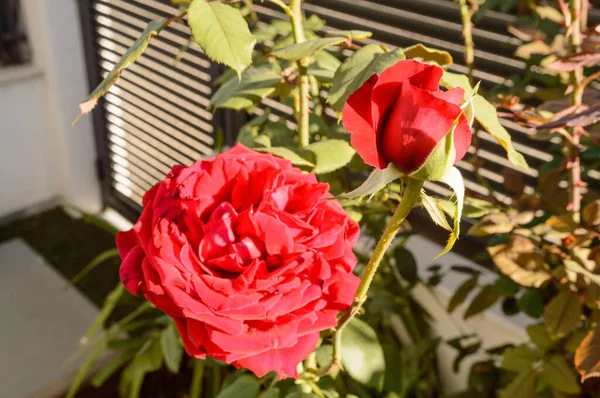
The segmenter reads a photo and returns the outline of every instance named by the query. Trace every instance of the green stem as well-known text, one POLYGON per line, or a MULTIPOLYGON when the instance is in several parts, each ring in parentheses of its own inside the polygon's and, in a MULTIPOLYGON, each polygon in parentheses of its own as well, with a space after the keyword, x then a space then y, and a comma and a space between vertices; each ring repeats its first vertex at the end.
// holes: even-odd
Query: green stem
POLYGON ((202 395, 202 381, 203 383, 205 365, 204 361, 198 360, 194 360, 193 367, 193 372, 190 390, 190 398, 200 398, 202 395))
MULTIPOLYGON (((571 209, 571 218, 576 224, 580 224, 581 198, 581 170, 579 140, 580 142, 580 136, 577 126, 569 129, 572 139, 570 145, 570 177, 569 181, 571 209)), ((571 33, 569 40, 571 54, 578 54, 581 50, 581 42, 582 0, 572 0, 569 2, 571 17, 571 23, 570 27, 571 33)), ((583 66, 570 73, 571 83, 573 86, 573 92, 571 98, 572 105, 577 106, 582 105, 583 90, 580 89, 583 79, 583 66)))
MULTIPOLYGON (((308 70, 308 59, 304 58, 297 61, 298 73, 297 83, 298 91, 298 108, 296 111, 296 116, 298 127, 300 146, 304 147, 309 145, 309 90, 310 88, 308 70)), ((290 19, 292 26, 293 35, 295 43, 301 43, 305 41, 304 28, 303 30, 302 0, 291 0, 287 13, 290 19)))
POLYGON ((474 45, 472 33, 472 17, 473 13, 469 8, 466 0, 458 0, 460 8, 461 19, 463 27, 464 53, 464 58, 465 64, 468 69, 467 75, 469 79, 471 85, 473 85, 473 80, 474 60, 475 62, 474 53, 474 45))
POLYGON ((333 335, 333 351, 332 362, 330 368, 325 370, 327 372, 335 366, 340 366, 341 358, 341 337, 344 329, 359 311, 367 297, 367 293, 380 264, 387 250, 396 236, 402 224, 419 199, 424 182, 419 180, 409 179, 402 199, 376 246, 364 272, 361 278, 361 282, 355 294, 354 302, 350 308, 343 314, 333 335))

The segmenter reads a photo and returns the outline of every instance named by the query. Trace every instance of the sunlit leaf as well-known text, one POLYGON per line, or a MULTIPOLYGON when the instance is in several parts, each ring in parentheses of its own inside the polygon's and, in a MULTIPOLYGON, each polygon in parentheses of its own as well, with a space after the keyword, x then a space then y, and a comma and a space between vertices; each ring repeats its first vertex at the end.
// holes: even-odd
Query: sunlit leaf
POLYGON ((343 140, 335 139, 330 139, 312 143, 305 148, 313 153, 315 157, 315 166, 313 170, 314 173, 319 174, 329 173, 345 166, 350 162, 356 151, 351 147, 349 143, 343 140))
POLYGON ((79 117, 92 111, 97 104, 99 99, 108 92, 111 87, 117 82, 121 72, 135 62, 144 52, 148 45, 150 40, 169 24, 170 20, 164 18, 159 20, 150 22, 138 38, 129 49, 125 52, 121 58, 103 80, 87 98, 85 101, 79 104, 80 113, 78 117, 74 120, 73 124, 77 121, 79 117))
POLYGON ((545 324, 541 323, 540 324, 532 325, 527 326, 527 333, 533 343, 542 350, 547 350, 554 345, 554 341, 548 333, 547 333, 545 324))
POLYGON ((472 226, 467 233, 470 236, 479 237, 483 237, 495 234, 507 233, 513 230, 515 224, 506 213, 498 212, 486 216, 472 226))
POLYGON ((585 110, 581 112, 575 114, 571 114, 554 121, 537 126, 536 125, 536 129, 549 129, 563 127, 584 127, 595 123, 600 121, 600 104, 595 104, 597 105, 592 105, 585 110))
POLYGON ((531 241, 523 237, 515 236, 509 245, 498 245, 486 248, 494 263, 503 274, 507 276, 520 285, 530 287, 539 287, 547 281, 551 279, 551 274, 549 268, 544 259, 540 254, 534 252, 534 247, 531 241))
POLYGON ((536 40, 522 45, 517 48, 515 52, 515 56, 525 59, 529 59, 532 55, 537 54, 541 54, 546 55, 552 53, 552 48, 542 40, 536 40))
MULTIPOLYGON (((507 130, 500 124, 495 107, 482 96, 478 94, 474 97, 475 114, 475 118, 485 130, 489 132, 506 151, 508 156, 508 159, 512 164, 525 169, 529 168, 523 155, 516 151, 512 144, 512 140, 507 130)), ((460 87, 465 90, 465 99, 469 98, 472 91, 468 78, 465 76, 455 74, 445 71, 441 81, 444 86, 449 89, 460 87)))
POLYGON ((443 250, 435 257, 437 258, 446 253, 453 247, 460 234, 460 224, 464 203, 464 197, 465 191, 464 182, 459 170, 455 167, 450 167, 439 181, 444 183, 451 187, 454 192, 456 199, 455 210, 453 216, 454 223, 453 230, 443 250))
POLYGON ((531 369, 534 363, 542 358, 542 352, 532 348, 526 344, 523 344, 513 348, 508 349, 504 352, 502 357, 501 368, 509 371, 520 372, 524 370, 531 369))
POLYGON ((403 49, 406 58, 419 58, 426 62, 432 61, 436 63, 441 66, 451 65, 453 62, 452 56, 448 52, 441 50, 434 49, 426 47, 419 43, 415 45, 403 49))
POLYGON ((577 349, 575 353, 575 366, 581 376, 581 380, 584 381, 590 378, 600 377, 600 325, 596 325, 592 330, 590 330, 577 349))
POLYGON ((345 37, 354 41, 361 41, 365 39, 369 38, 372 36, 372 32, 360 30, 345 30, 343 31, 338 31, 328 32, 328 36, 334 36, 345 37))
POLYGON ((405 175, 394 166, 394 165, 390 163, 387 168, 382 170, 374 169, 365 182, 358 188, 348 193, 341 195, 340 198, 345 199, 352 199, 370 195, 379 191, 393 181, 405 175))
POLYGON ((522 398, 533 398, 536 394, 536 389, 538 382, 538 375, 533 369, 527 369, 520 372, 506 388, 502 392, 499 396, 501 398, 513 398, 517 397, 522 398))
POLYGON ((215 108, 227 108, 237 110, 248 108, 255 105, 275 91, 277 85, 281 80, 281 70, 278 64, 267 64, 259 66, 253 67, 246 69, 242 74, 240 79, 238 76, 233 76, 215 92, 211 99, 211 105, 215 108))
POLYGON ((558 337, 564 336, 574 330, 579 326, 580 320, 582 314, 579 296, 570 292, 563 290, 546 305, 544 312, 544 318, 547 330, 552 335, 558 337))
POLYGON ((370 44, 363 47, 342 63, 336 72, 334 76, 332 87, 329 93, 328 102, 337 113, 341 112, 349 96, 362 86, 372 75, 381 73, 386 69, 401 60, 405 59, 404 53, 399 49, 390 52, 386 52, 379 46, 370 44))
POLYGON ((376 331, 363 321, 355 318, 348 325, 342 333, 342 347, 341 351, 342 357, 342 364, 347 373, 354 379, 359 382, 370 387, 380 390, 383 386, 385 370, 385 360, 383 350, 378 339, 376 331))
POLYGON ((273 154, 275 156, 283 158, 291 161, 293 165, 298 166, 307 166, 311 168, 315 166, 314 161, 315 156, 312 152, 307 149, 299 148, 275 147, 269 147, 265 148, 255 148, 256 151, 261 152, 265 152, 273 154))
POLYGON ((573 369, 572 365, 568 364, 564 356, 559 355, 555 355, 548 359, 544 359, 542 362, 542 368, 541 373, 549 384, 557 390, 569 394, 578 394, 581 390, 577 377, 573 369))
POLYGON ((273 50, 270 54, 271 55, 281 59, 290 60, 299 60, 313 55, 319 51, 332 46, 340 44, 347 39, 343 37, 329 37, 327 38, 321 38, 293 44, 273 50))
POLYGON ((580 53, 556 59, 555 61, 550 64, 553 69, 560 72, 571 72, 580 68, 585 67, 590 67, 600 63, 600 53, 589 53, 580 53))
POLYGON ((222 2, 213 1, 209 2, 202 0, 194 0, 188 11, 188 22, 195 40, 201 47, 209 58, 218 63, 222 63, 232 68, 240 75, 252 62, 252 54, 256 40, 249 30, 248 25, 238 9, 222 2))
POLYGON ((448 222, 446 216, 439 206, 437 201, 433 198, 427 195, 423 192, 421 195, 421 198, 423 206, 426 210, 434 223, 439 226, 449 231, 452 231, 452 228, 448 222))

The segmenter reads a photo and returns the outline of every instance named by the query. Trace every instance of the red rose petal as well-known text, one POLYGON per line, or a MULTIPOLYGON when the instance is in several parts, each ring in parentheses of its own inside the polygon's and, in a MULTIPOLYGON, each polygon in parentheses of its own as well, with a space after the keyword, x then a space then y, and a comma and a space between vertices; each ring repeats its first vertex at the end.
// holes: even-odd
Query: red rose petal
POLYGON ((140 246, 136 246, 129 251, 127 255, 123 260, 120 267, 119 272, 120 279, 127 291, 136 296, 137 296, 141 285, 143 282, 142 262, 146 256, 143 250, 140 246))
POLYGON ((289 347, 269 350, 260 354, 242 359, 233 364, 239 368, 246 368, 255 373, 258 377, 262 377, 271 371, 277 369, 279 379, 290 377, 298 378, 297 365, 309 355, 314 349, 318 343, 319 337, 318 332, 300 337, 295 345, 289 347))

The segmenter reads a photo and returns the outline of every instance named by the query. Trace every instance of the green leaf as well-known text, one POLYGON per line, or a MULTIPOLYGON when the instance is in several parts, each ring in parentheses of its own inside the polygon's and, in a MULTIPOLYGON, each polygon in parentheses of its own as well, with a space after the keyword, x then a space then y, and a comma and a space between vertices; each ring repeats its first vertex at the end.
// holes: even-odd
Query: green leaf
POLYGON ((536 389, 538 382, 538 374, 530 368, 519 373, 500 395, 499 398, 533 398, 536 394, 536 389))
MULTIPOLYGON (((475 108, 475 118, 485 130, 489 132, 506 151, 508 156, 508 160, 513 164, 524 169, 529 169, 526 161, 522 154, 516 151, 513 146, 511 137, 505 128, 500 124, 495 107, 481 95, 477 94, 473 100, 475 108)), ((473 90, 467 77, 463 75, 458 75, 445 71, 443 76, 441 82, 446 88, 451 89, 459 86, 465 90, 465 99, 469 98, 473 90)))
POLYGON ((543 299, 540 293, 536 290, 531 289, 525 292, 518 300, 518 307, 526 314, 533 318, 538 318, 542 315, 544 307, 543 299))
POLYGON ((533 343, 542 350, 547 350, 553 346, 554 342, 550 335, 546 332, 546 326, 542 323, 539 324, 527 326, 527 333, 533 343))
POLYGON ((460 285, 454 294, 450 299, 448 305, 447 311, 451 313, 459 306, 465 301, 471 291, 472 292, 476 287, 479 279, 478 274, 468 279, 460 285))
POLYGON ((83 338, 84 341, 90 340, 92 337, 104 324, 116 306, 119 300, 125 291, 123 286, 120 281, 117 286, 110 292, 106 298, 102 308, 92 324, 86 332, 83 338))
POLYGON ((341 112, 349 96, 357 90, 374 74, 378 75, 399 61, 405 59, 404 54, 400 48, 390 52, 385 52, 381 47, 371 44, 363 47, 342 63, 336 72, 334 76, 332 87, 329 93, 328 102, 337 113, 341 112))
POLYGON ((368 38, 372 37, 372 32, 360 30, 345 30, 343 31, 338 31, 328 32, 328 36, 343 37, 356 41, 361 41, 368 38))
POLYGON ((365 182, 358 188, 348 193, 341 195, 340 198, 345 199, 352 199, 367 196, 377 192, 393 181, 405 175, 397 169, 394 165, 390 163, 387 168, 382 170, 374 169, 365 182))
POLYGON ((121 396, 127 396, 131 398, 135 398, 139 397, 142 384, 144 378, 147 373, 156 371, 162 367, 163 360, 161 344, 159 335, 148 341, 137 353, 130 364, 125 369, 122 374, 119 389, 121 396))
POLYGON ((441 66, 451 65, 453 62, 452 56, 448 52, 440 50, 428 48, 419 43, 415 45, 408 47, 403 50, 407 58, 421 58, 423 61, 428 62, 432 61, 436 63, 441 66))
POLYGON ((183 357, 183 347, 180 341, 179 335, 174 323, 170 323, 161 333, 161 346, 167 368, 173 373, 178 373, 183 357))
POLYGON ((209 58, 218 63, 222 63, 234 69, 241 78, 241 74, 252 62, 252 54, 256 39, 250 32, 247 24, 238 9, 224 3, 215 1, 209 2, 202 0, 194 0, 188 11, 188 22, 195 40, 201 47, 209 58))
POLYGON ((451 167, 445 171, 447 172, 438 180, 450 186, 453 190, 456 196, 456 202, 455 211, 453 216, 454 222, 454 227, 445 247, 436 257, 437 258, 451 250, 454 244, 459 237, 460 233, 460 224, 464 202, 464 197, 465 191, 464 182, 459 170, 455 167, 451 167))
POLYGON ((104 351, 106 347, 104 340, 94 348, 92 352, 88 356, 78 370, 76 375, 74 379, 71 384, 70 388, 65 398, 73 398, 77 393, 86 376, 94 364, 100 356, 104 351))
POLYGON ((171 21, 164 18, 159 20, 150 22, 138 38, 133 44, 123 55, 113 68, 91 94, 87 97, 85 101, 79 104, 80 113, 73 122, 74 125, 81 116, 88 113, 94 109, 98 102, 99 98, 106 94, 113 85, 117 82, 121 72, 132 64, 143 54, 151 39, 162 31, 171 21))
POLYGON ((328 83, 332 82, 335 72, 342 62, 327 50, 322 50, 315 53, 315 57, 313 62, 308 66, 308 73, 316 77, 320 81, 328 83))
POLYGON ((444 213, 440 208, 437 201, 433 198, 429 196, 422 192, 421 197, 422 203, 424 207, 435 224, 449 231, 453 231, 444 213))
POLYGON ((94 387, 98 388, 116 372, 128 361, 129 361, 135 352, 129 351, 125 351, 120 354, 112 361, 92 377, 91 383, 94 387))
POLYGON ((520 286, 505 275, 500 275, 496 280, 493 285, 494 289, 500 294, 506 297, 514 297, 520 290, 520 286))
POLYGON ((218 394, 216 398, 255 398, 258 394, 261 384, 259 380, 255 376, 244 374, 239 377, 231 384, 225 388, 218 394))
POLYGON ((314 156, 312 152, 307 149, 299 148, 275 147, 268 147, 266 148, 255 148, 253 149, 259 152, 265 152, 273 154, 275 156, 286 159, 291 161, 293 165, 298 166, 307 166, 311 168, 315 166, 314 161, 314 156))
POLYGON ((509 371, 520 372, 528 369, 532 369, 533 364, 542 358, 541 352, 530 347, 526 343, 505 351, 502 357, 501 368, 509 371))
POLYGON ((252 107, 271 94, 275 91, 277 85, 281 80, 281 70, 278 64, 267 64, 259 66, 252 67, 244 71, 240 78, 233 76, 215 92, 211 99, 211 105, 215 108, 225 108, 238 110, 252 107))
POLYGON ((467 319, 480 313, 488 309, 497 302, 499 298, 499 294, 495 291, 492 285, 485 285, 475 297, 467 309, 464 315, 464 319, 467 319))
POLYGON ((89 263, 74 277, 69 281, 70 285, 75 285, 97 266, 110 259, 119 256, 119 252, 117 248, 111 248, 99 254, 89 263))
POLYGON ((395 266, 402 277, 407 281, 411 283, 415 283, 418 281, 417 264, 416 260, 411 252, 407 249, 403 247, 400 247, 394 250, 395 266))
POLYGON ((313 55, 319 51, 346 41, 346 38, 342 37, 329 37, 305 41, 305 42, 293 44, 273 50, 270 54, 271 55, 281 59, 296 61, 313 55))
MULTIPOLYGON (((465 201, 463 211, 463 215, 468 218, 472 218, 476 219, 484 216, 490 213, 496 212, 500 211, 491 203, 484 200, 469 197, 465 197, 465 201)), ((440 199, 436 199, 440 208, 448 215, 452 216, 455 210, 455 205, 452 201, 448 200, 440 199)))
POLYGON ((354 318, 343 331, 341 339, 341 343, 342 365, 349 375, 355 380, 363 384, 376 389, 380 391, 383 386, 385 370, 385 362, 383 350, 378 339, 377 334, 374 329, 366 323, 361 320, 354 318))
POLYGON ((303 392, 299 392, 295 391, 297 392, 293 392, 285 396, 285 398, 318 398, 318 396, 314 394, 310 393, 303 392))
POLYGON ((507 130, 500 124, 496 109, 493 105, 482 96, 478 94, 474 99, 474 104, 476 112, 475 117, 482 127, 492 135, 500 145, 504 148, 507 153, 509 161, 513 164, 526 170, 530 169, 523 155, 515 150, 512 144, 512 140, 507 130))
POLYGON ((579 296, 563 290, 546 305, 544 312, 544 318, 547 330, 552 336, 561 337, 566 335, 578 327, 582 313, 579 296))
POLYGON ((573 367, 567 363, 564 357, 559 355, 554 355, 548 360, 543 360, 541 373, 549 384, 557 390, 560 391, 571 394, 576 394, 582 392, 576 375, 573 371, 573 367))
POLYGON ((272 388, 270 388, 270 389, 262 393, 262 395, 260 395, 260 398, 280 398, 280 393, 281 395, 280 389, 276 387, 272 388))
POLYGON ((316 174, 322 174, 331 172, 343 167, 349 163, 356 152, 347 141, 336 139, 330 139, 312 143, 304 148, 310 151, 315 155, 315 167, 312 171, 316 174))

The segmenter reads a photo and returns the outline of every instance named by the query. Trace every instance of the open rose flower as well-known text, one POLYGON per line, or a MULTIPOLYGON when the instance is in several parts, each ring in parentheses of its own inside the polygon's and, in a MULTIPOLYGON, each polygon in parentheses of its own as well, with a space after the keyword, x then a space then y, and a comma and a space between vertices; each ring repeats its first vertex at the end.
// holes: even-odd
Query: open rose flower
POLYGON ((342 119, 345 129, 351 132, 351 144, 366 163, 379 169, 384 169, 392 162, 399 170, 408 175, 413 175, 426 164, 436 148, 450 132, 458 118, 453 137, 453 159, 447 159, 450 166, 464 157, 471 143, 471 132, 469 124, 460 107, 465 92, 459 87, 448 91, 441 91, 439 85, 443 70, 439 67, 410 60, 403 60, 378 75, 374 75, 349 97, 344 109, 342 119))
POLYGON ((251 370, 259 377, 276 370, 280 378, 297 376, 296 366, 317 346, 319 332, 337 325, 336 315, 350 306, 360 280, 351 273, 357 261, 351 249, 358 237, 359 227, 332 197, 327 184, 318 183, 315 176, 292 167, 289 161, 252 151, 240 145, 210 160, 199 161, 189 167, 174 166, 168 176, 145 194, 143 212, 132 230, 118 234, 117 244, 122 260, 120 276, 126 289, 136 295, 140 294, 174 319, 188 353, 197 358, 211 357, 251 370))

